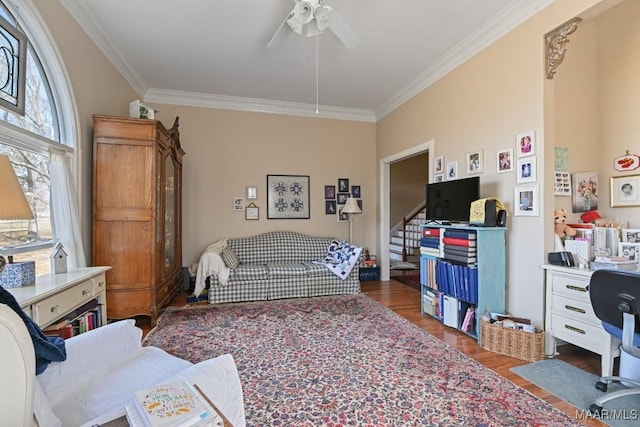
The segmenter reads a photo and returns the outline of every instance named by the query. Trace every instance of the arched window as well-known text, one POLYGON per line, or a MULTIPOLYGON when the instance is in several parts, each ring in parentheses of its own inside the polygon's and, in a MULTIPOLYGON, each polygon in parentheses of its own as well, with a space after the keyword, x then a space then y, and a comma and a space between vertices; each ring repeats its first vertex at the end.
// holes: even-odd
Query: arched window
MULTIPOLYGON (((68 228, 72 226, 79 227, 71 222, 77 219, 76 196, 78 187, 73 184, 73 171, 76 163, 74 109, 63 66, 56 54, 55 44, 48 38, 48 32, 31 0, 0 1, 0 153, 8 156, 33 212, 34 221, 0 221, 0 254, 13 257, 14 262, 35 260, 37 275, 48 273, 50 269, 50 251, 56 240, 62 240, 66 251, 71 249, 67 246, 81 241, 78 237, 68 238, 75 233, 68 228), (71 218, 66 213, 70 206, 76 213, 71 218)), ((80 254, 80 261, 75 264, 84 264, 84 255, 80 254)), ((79 248, 70 250, 82 252, 81 243, 79 248)))

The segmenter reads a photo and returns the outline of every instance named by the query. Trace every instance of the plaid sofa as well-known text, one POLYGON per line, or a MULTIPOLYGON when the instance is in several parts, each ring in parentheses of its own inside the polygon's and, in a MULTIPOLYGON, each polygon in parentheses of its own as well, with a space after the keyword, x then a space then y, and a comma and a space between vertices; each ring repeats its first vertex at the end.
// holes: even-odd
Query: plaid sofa
POLYGON ((208 277, 209 284, 208 299, 210 304, 220 303, 279 299, 341 294, 356 294, 360 292, 359 265, 355 266, 347 278, 343 280, 331 272, 326 266, 311 262, 322 260, 327 254, 328 248, 335 238, 315 236, 289 231, 274 231, 250 237, 240 238, 229 238, 227 244, 235 253, 239 262, 238 267, 231 270, 227 285, 221 285, 216 275, 208 277))

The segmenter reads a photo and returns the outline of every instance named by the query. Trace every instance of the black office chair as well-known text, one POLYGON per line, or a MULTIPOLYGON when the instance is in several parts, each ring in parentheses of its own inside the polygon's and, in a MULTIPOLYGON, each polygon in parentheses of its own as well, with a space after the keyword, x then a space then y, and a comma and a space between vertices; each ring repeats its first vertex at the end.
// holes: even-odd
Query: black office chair
MULTIPOLYGON (((602 322, 603 327, 608 333, 622 341, 621 347, 627 353, 636 358, 640 358, 640 272, 612 270, 597 270, 592 275, 589 286, 589 291, 591 303, 596 315, 602 322)), ((589 411, 598 415, 603 408, 602 404, 616 398, 640 393, 640 381, 632 379, 615 376, 603 377, 595 384, 596 388, 602 391, 607 391, 607 384, 613 381, 622 381, 626 385, 630 384, 635 387, 606 394, 596 399, 595 403, 590 406, 589 411)))

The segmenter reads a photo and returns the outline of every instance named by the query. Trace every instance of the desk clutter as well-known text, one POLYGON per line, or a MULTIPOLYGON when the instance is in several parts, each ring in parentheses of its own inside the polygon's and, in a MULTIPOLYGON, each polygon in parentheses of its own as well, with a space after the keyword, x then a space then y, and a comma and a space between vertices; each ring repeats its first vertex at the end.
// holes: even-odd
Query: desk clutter
MULTIPOLYGON (((627 225, 620 222, 598 218, 591 223, 567 224, 562 237, 557 233, 558 225, 558 215, 556 215, 556 236, 557 240, 556 249, 561 252, 566 252, 572 255, 575 265, 593 270, 605 269, 628 270, 640 270, 640 229, 627 228, 627 225)), ((551 263, 552 254, 548 254, 551 263)))

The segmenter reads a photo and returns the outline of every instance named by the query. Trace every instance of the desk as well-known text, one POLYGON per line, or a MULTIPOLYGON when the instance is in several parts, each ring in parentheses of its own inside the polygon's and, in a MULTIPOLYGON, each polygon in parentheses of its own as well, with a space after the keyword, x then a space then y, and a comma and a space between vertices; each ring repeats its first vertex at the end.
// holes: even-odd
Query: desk
POLYGON ((588 287, 593 270, 574 267, 564 267, 552 265, 541 266, 546 270, 545 283, 545 353, 548 357, 556 354, 556 344, 557 339, 576 345, 601 355, 601 364, 602 376, 611 376, 613 371, 614 358, 620 356, 620 341, 609 334, 603 329, 601 322, 596 316, 591 305, 588 291, 588 287))
POLYGON ((43 329, 47 326, 62 318, 85 303, 95 298, 102 306, 101 312, 103 325, 107 325, 106 310, 106 287, 105 272, 112 267, 88 267, 70 270, 66 273, 44 275, 37 278, 35 286, 29 286, 7 289, 15 298, 25 312, 43 329))

